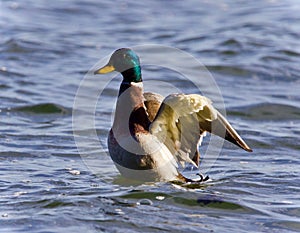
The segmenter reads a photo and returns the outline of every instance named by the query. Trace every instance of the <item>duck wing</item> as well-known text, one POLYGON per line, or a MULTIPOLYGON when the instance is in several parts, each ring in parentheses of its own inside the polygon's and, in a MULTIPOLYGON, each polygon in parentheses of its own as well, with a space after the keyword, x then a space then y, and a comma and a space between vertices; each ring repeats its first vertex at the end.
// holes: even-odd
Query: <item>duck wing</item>
POLYGON ((148 112, 148 117, 151 122, 153 121, 160 107, 162 102, 163 102, 164 98, 162 95, 155 93, 150 92, 146 92, 142 95, 144 95, 144 103, 146 108, 147 114, 148 112))
POLYGON ((199 156, 198 151, 198 147, 201 142, 203 135, 207 132, 217 135, 242 148, 247 151, 252 151, 251 149, 243 140, 224 117, 212 106, 212 102, 207 98, 203 96, 195 94, 188 95, 182 94, 173 94, 166 97, 163 101, 153 121, 150 126, 150 133, 154 135, 165 144, 173 155, 184 165, 185 161, 198 166, 198 159, 194 156, 199 156))

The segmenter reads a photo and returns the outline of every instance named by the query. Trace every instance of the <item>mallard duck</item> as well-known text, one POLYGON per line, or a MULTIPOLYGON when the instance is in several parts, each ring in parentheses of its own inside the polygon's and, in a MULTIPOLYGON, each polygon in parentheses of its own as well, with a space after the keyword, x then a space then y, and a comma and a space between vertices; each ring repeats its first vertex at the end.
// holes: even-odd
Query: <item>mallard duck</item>
POLYGON ((113 124, 108 136, 108 147, 110 155, 120 173, 127 178, 146 181, 180 181, 185 182, 194 181, 183 176, 179 171, 180 164, 182 165, 190 163, 197 167, 199 164, 200 154, 198 149, 203 136, 207 131, 223 138, 249 152, 252 152, 251 148, 247 145, 230 124, 212 105, 211 101, 206 97, 196 94, 173 94, 169 95, 165 98, 158 94, 143 92, 143 86, 141 69, 139 57, 132 49, 126 48, 121 48, 114 52, 105 66, 95 71, 94 74, 104 74, 115 71, 120 72, 123 78, 119 91, 114 120, 113 124))

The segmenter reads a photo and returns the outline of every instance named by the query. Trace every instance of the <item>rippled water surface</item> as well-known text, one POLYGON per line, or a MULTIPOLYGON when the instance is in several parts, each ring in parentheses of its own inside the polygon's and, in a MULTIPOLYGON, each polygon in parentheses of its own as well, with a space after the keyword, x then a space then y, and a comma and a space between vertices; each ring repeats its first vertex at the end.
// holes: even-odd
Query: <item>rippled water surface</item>
MULTIPOLYGON (((10 1, 2 0, 0 4, 0 137, 0 232, 212 232, 300 232, 300 169, 299 141, 300 129, 300 67, 300 29, 299 2, 295 0, 277 1, 217 1, 213 4, 208 1, 154 1, 150 2, 77 0, 63 1, 10 1), (96 129, 104 151, 91 142, 92 153, 99 162, 97 177, 81 158, 74 141, 72 126, 72 108, 77 89, 86 72, 102 58, 118 48, 144 44, 158 44, 178 48, 189 53, 203 63, 212 74, 224 98, 228 118, 253 149, 254 153, 247 153, 226 143, 214 165, 203 170, 212 180, 200 186, 182 186, 167 183, 129 184, 120 177, 106 153, 106 136, 111 124, 111 110, 114 105, 120 78, 115 79, 104 95, 104 104, 96 108, 96 129)), ((169 83, 177 74, 166 69, 144 66, 144 80, 151 76, 169 83)), ((163 93, 164 89, 158 85, 156 90, 163 93)))

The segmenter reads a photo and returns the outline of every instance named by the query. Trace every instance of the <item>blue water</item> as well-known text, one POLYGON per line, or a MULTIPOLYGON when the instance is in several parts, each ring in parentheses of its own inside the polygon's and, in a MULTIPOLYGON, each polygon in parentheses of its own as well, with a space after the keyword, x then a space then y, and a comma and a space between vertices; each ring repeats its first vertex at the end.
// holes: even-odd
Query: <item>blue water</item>
MULTIPOLYGON (((300 40, 300 4, 297 0, 275 1, 218 1, 214 4, 207 1, 154 1, 150 2, 77 0, 63 1, 2 1, 0 3, 0 202, 0 232, 168 232, 300 232, 300 169, 299 145, 300 125, 300 40), (119 79, 114 79, 114 83, 104 95, 105 104, 96 108, 96 130, 104 150, 94 149, 93 154, 99 162, 98 175, 82 159, 74 141, 72 122, 72 109, 77 90, 87 71, 103 58, 118 48, 147 44, 158 44, 180 49, 190 54, 203 63, 213 76, 223 96, 228 119, 253 149, 254 153, 247 153, 226 143, 220 155, 212 167, 206 171, 212 180, 201 187, 184 187, 166 183, 140 184, 130 185, 122 180, 107 154, 106 136, 111 124, 111 110, 115 102, 119 79)), ((178 75, 166 69, 144 67, 144 81, 149 77, 171 80, 178 75)), ((157 85, 157 92, 165 91, 157 85)))

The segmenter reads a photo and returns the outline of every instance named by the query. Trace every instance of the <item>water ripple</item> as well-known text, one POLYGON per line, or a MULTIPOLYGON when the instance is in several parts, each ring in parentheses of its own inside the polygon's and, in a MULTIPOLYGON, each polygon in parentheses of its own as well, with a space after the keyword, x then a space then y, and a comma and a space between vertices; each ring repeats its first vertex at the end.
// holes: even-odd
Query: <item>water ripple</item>
POLYGON ((240 116, 247 119, 252 120, 259 121, 263 120, 268 121, 273 120, 277 121, 298 120, 300 119, 300 108, 294 106, 281 104, 260 103, 260 104, 253 105, 249 106, 241 107, 234 109, 229 109, 228 114, 235 116, 240 116))

